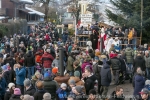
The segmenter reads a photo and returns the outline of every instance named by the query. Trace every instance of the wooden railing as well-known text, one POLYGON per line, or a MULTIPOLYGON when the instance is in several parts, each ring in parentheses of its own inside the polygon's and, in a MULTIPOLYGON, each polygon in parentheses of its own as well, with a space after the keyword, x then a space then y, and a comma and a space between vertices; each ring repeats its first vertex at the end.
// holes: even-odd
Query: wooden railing
MULTIPOLYGON (((82 34, 80 35, 76 35, 76 37, 75 41, 78 43, 84 43, 88 41, 81 41, 80 42, 79 37, 90 38, 90 35, 88 34, 86 35, 82 34)), ((120 44, 118 44, 123 46, 124 45, 124 46, 127 45, 135 45, 135 44, 130 44, 130 39, 127 37, 118 37, 118 39, 122 39, 123 41, 126 40, 127 40, 127 44, 120 44)), ((137 45, 141 45, 141 37, 133 37, 133 39, 136 39, 136 46, 137 45)), ((117 37, 111 37, 115 39, 117 37)))

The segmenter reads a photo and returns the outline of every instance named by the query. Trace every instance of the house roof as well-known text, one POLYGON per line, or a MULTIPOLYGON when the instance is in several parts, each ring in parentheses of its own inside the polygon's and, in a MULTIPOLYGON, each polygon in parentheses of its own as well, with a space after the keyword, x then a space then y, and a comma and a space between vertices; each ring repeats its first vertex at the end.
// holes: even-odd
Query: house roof
POLYGON ((18 1, 21 2, 29 4, 33 4, 34 2, 31 0, 22 0, 18 1))
POLYGON ((30 11, 27 13, 32 14, 36 14, 40 16, 45 16, 45 14, 41 12, 35 10, 31 8, 26 7, 24 8, 30 11))

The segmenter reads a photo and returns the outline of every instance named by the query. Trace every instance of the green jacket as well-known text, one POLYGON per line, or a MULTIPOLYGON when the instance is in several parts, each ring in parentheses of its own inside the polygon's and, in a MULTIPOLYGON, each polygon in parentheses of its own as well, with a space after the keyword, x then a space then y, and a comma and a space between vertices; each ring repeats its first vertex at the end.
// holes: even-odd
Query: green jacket
POLYGON ((150 68, 150 56, 146 57, 147 56, 144 56, 145 64, 147 68, 150 68))
POLYGON ((134 50, 133 52, 132 48, 128 48, 130 47, 126 48, 125 52, 126 62, 127 63, 133 63, 134 55, 134 50))
POLYGON ((70 55, 68 58, 66 70, 69 71, 74 71, 73 64, 74 60, 70 55))

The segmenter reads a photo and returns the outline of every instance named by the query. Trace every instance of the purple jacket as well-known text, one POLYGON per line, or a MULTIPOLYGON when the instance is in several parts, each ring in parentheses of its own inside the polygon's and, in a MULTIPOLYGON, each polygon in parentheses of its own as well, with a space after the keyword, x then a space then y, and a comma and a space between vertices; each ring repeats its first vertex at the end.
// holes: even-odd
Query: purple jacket
POLYGON ((86 72, 85 71, 85 68, 88 64, 90 66, 91 72, 92 70, 92 65, 88 62, 83 62, 82 67, 81 65, 82 73, 86 72))

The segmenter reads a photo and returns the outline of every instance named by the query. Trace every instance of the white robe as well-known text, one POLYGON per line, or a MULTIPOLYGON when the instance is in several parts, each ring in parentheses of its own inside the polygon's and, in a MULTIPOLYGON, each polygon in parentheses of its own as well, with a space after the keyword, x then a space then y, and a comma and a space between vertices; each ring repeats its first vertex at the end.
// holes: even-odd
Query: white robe
POLYGON ((107 52, 109 52, 109 48, 110 49, 113 42, 114 42, 113 38, 110 38, 107 42, 106 47, 105 47, 107 52))

